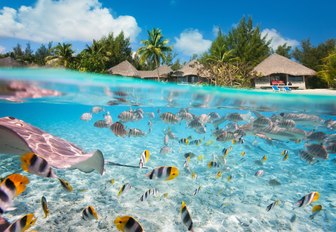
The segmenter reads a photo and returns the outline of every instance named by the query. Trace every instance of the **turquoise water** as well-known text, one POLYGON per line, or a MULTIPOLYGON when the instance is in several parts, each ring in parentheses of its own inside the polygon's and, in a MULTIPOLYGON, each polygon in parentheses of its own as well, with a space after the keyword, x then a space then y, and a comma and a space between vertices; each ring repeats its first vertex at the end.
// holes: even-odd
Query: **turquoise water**
POLYGON ((14 200, 16 209, 2 215, 11 222, 19 215, 34 213, 38 219, 32 228, 39 231, 117 231, 113 221, 117 216, 129 215, 138 220, 146 231, 188 231, 180 216, 181 202, 185 200, 196 231, 336 231, 336 164, 334 151, 328 151, 328 159, 315 158, 312 165, 300 156, 306 145, 321 144, 326 148, 328 136, 335 134, 335 128, 325 120, 336 120, 336 105, 335 96, 299 95, 292 93, 278 93, 208 87, 199 87, 144 81, 119 77, 79 73, 62 70, 49 70, 31 69, 25 70, 1 69, 0 80, 8 82, 19 80, 41 88, 57 90, 62 95, 37 98, 9 98, 8 93, 0 101, 0 117, 13 116, 45 131, 75 144, 87 152, 99 149, 103 152, 105 160, 130 165, 138 166, 141 153, 146 149, 150 151, 150 159, 145 165, 148 169, 120 167, 106 163, 103 176, 97 172, 85 173, 78 170, 54 170, 58 175, 70 182, 74 189, 71 193, 63 190, 57 181, 23 172, 20 166, 20 156, 0 153, 0 177, 16 172, 29 176, 30 182, 26 191, 14 200), (322 121, 295 119, 296 126, 308 135, 313 131, 324 132, 327 137, 321 140, 310 140, 305 136, 297 140, 262 133, 257 129, 246 129, 243 143, 231 141, 217 141, 213 133, 217 127, 212 122, 203 123, 207 133, 197 133, 184 119, 175 124, 166 123, 159 116, 167 111, 176 114, 185 107, 194 117, 215 112, 226 119, 217 126, 226 131, 236 131, 232 127, 241 128, 254 122, 260 114, 269 119, 281 113, 309 114, 320 117, 322 121), (108 111, 114 122, 118 122, 118 116, 121 112, 140 109, 144 110, 143 119, 124 123, 127 128, 138 128, 147 134, 142 137, 116 137, 109 128, 94 128, 94 122, 104 119, 103 115, 108 111), (150 179, 144 175, 159 166, 176 166, 179 170, 179 176, 169 181, 150 179), (320 199, 304 207, 296 207, 295 203, 310 192, 319 192, 320 199), (98 221, 84 221, 81 217, 82 210, 89 205, 93 205, 98 214, 98 221), (160 154, 168 127, 178 138, 168 140, 169 154, 160 154), (90 121, 80 120, 82 113, 91 112, 93 106, 101 106, 105 111, 93 115, 90 121), (158 196, 151 196, 145 203, 139 200, 143 193, 152 188, 160 190, 158 196), (40 202, 43 194, 48 201, 50 215, 45 219, 40 202), (201 145, 179 144, 180 139, 189 137, 190 141, 201 139, 201 145), (190 172, 184 168, 185 154, 189 152, 196 154, 189 162, 190 172), (132 189, 118 197, 119 190, 124 183, 131 183, 132 189), (323 209, 312 219, 308 218, 312 213, 312 205, 322 205, 323 209), (239 113, 244 120, 236 122, 229 117, 230 113, 239 113), (265 207, 279 199, 281 203, 268 212, 265 207), (224 162, 222 149, 232 147, 224 162), (209 161, 216 161, 220 167, 208 168, 209 161), (284 161, 281 152, 288 149, 288 159, 284 161), (254 175, 259 170, 263 170, 265 174, 259 177, 254 175), (200 186, 200 190, 195 196, 192 192, 200 186), (260 161, 265 154, 268 159, 264 162, 260 161), (266 139, 260 138, 260 134, 266 135, 266 139), (219 171, 222 177, 216 178, 219 171), (153 124, 150 130, 149 121, 153 124), (198 178, 192 177, 193 172, 198 178))

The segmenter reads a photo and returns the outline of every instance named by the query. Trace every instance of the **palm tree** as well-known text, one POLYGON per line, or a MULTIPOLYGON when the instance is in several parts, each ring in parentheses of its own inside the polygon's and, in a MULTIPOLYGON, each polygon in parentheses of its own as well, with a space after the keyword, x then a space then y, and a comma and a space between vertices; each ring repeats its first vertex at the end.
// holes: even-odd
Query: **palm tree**
POLYGON ((53 55, 46 57, 46 64, 58 66, 62 66, 66 68, 68 68, 73 58, 74 51, 72 49, 72 44, 66 43, 58 43, 58 45, 52 49, 53 51, 53 55))
MULTIPOLYGON (((142 40, 141 42, 144 46, 139 48, 137 52, 137 53, 140 57, 140 64, 149 63, 150 63, 154 64, 155 68, 159 67, 161 63, 161 59, 164 62, 167 58, 166 54, 171 51, 172 51, 172 47, 167 45, 169 42, 169 40, 164 38, 162 34, 160 29, 156 28, 154 28, 150 31, 148 31, 148 40, 142 40)), ((158 74, 158 78, 160 78, 159 73, 158 74)))
POLYGON ((335 50, 331 52, 328 56, 322 59, 323 63, 321 66, 321 71, 318 72, 318 76, 322 78, 323 80, 327 82, 329 88, 336 88, 336 48, 335 50))

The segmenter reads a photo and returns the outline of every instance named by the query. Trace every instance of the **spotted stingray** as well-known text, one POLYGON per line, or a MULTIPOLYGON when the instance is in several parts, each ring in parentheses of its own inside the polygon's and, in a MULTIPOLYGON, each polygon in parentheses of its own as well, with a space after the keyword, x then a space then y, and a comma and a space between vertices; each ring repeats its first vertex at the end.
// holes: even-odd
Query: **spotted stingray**
POLYGON ((21 120, 11 117, 0 118, 0 154, 21 155, 27 152, 33 152, 45 159, 53 167, 61 169, 78 169, 84 172, 91 172, 96 170, 101 174, 103 174, 104 168, 104 158, 102 153, 99 149, 93 152, 85 154, 79 147, 63 139, 56 137, 41 130, 21 120))

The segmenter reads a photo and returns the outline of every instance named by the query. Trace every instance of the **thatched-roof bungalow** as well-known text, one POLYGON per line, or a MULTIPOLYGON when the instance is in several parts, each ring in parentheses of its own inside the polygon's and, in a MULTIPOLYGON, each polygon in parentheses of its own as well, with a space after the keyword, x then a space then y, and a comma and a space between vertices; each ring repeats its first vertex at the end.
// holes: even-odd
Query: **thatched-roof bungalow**
POLYGON ((125 76, 132 77, 140 77, 140 76, 137 69, 128 61, 126 60, 109 69, 108 70, 109 73, 115 75, 125 76))
POLYGON ((169 67, 165 65, 158 68, 154 70, 145 71, 143 70, 138 70, 130 63, 126 60, 109 69, 108 71, 110 74, 117 75, 132 77, 135 77, 143 79, 160 79, 158 78, 163 79, 169 78, 168 77, 172 71, 173 70, 169 67))
POLYGON ((204 82, 208 82, 207 76, 205 73, 204 68, 197 60, 193 60, 183 66, 182 68, 174 72, 173 75, 176 79, 177 82, 186 83, 193 83, 204 82))
POLYGON ((20 67, 24 66, 22 64, 11 57, 6 57, 4 58, 0 58, 0 67, 20 67))
POLYGON ((252 72, 257 76, 255 79, 255 88, 270 88, 274 85, 284 86, 288 86, 294 89, 306 89, 305 81, 306 77, 311 76, 315 76, 316 72, 313 70, 308 68, 285 57, 277 54, 273 54, 267 58, 255 67, 252 72))

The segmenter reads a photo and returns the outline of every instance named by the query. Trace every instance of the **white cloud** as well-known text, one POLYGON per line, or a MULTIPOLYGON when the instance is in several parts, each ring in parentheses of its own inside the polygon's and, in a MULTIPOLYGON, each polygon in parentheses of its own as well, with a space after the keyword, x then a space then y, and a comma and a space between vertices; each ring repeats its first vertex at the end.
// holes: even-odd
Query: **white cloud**
POLYGON ((6 51, 5 47, 4 47, 0 45, 0 54, 6 53, 4 52, 6 51))
POLYGON ((217 25, 213 26, 213 27, 212 31, 214 36, 217 37, 218 33, 221 29, 218 25, 217 25))
POLYGON ((7 7, 0 9, 0 37, 8 37, 21 39, 25 39, 38 42, 59 41, 70 40, 87 42, 93 39, 98 39, 111 32, 119 33, 123 30, 125 35, 131 37, 132 42, 141 30, 138 26, 135 18, 131 16, 123 16, 113 17, 109 10, 103 7, 99 0, 37 0, 37 3, 33 7, 21 6, 18 10, 7 7))
POLYGON ((285 38, 281 36, 279 32, 275 29, 271 29, 265 28, 261 33, 262 37, 266 36, 267 40, 270 40, 271 38, 271 43, 270 45, 275 51, 279 45, 282 45, 286 43, 288 46, 295 47, 299 45, 299 42, 296 40, 285 38))
POLYGON ((210 47, 212 42, 209 40, 204 39, 203 36, 198 30, 194 29, 190 29, 185 31, 180 34, 179 38, 175 37, 176 42, 175 43, 174 47, 185 55, 190 56, 194 54, 200 54, 207 51, 210 47))

